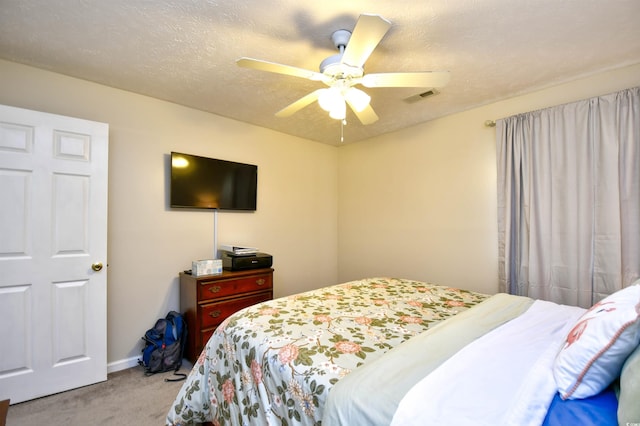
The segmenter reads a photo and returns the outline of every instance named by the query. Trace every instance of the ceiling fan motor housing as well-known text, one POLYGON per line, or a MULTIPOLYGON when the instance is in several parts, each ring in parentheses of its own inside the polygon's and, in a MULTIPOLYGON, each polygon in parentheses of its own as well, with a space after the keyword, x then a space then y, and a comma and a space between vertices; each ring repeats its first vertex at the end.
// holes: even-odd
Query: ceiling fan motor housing
POLYGON ((341 52, 323 60, 320 65, 320 72, 325 75, 335 80, 353 79, 362 77, 364 73, 362 67, 356 67, 342 63, 342 58, 346 47, 351 37, 352 32, 342 29, 336 31, 332 34, 331 39, 335 47, 341 52))
POLYGON ((364 73, 362 68, 358 67, 354 67, 341 62, 342 54, 337 54, 329 57, 322 61, 320 65, 320 72, 333 80, 354 79, 362 77, 364 73))

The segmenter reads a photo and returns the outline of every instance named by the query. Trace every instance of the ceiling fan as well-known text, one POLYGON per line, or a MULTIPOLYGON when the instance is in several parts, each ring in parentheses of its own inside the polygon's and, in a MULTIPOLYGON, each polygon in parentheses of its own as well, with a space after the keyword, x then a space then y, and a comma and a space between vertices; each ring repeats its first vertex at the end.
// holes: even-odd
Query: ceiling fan
POLYGON ((438 88, 447 84, 450 77, 448 71, 405 72, 364 74, 364 64, 391 26, 391 22, 378 15, 370 14, 361 14, 352 32, 342 29, 334 32, 331 38, 339 53, 331 56, 321 62, 319 72, 257 59, 243 57, 237 60, 237 64, 242 67, 298 77, 321 82, 328 86, 314 91, 292 103, 276 113, 277 117, 287 117, 316 101, 332 118, 344 121, 346 116, 346 104, 348 104, 362 124, 367 125, 377 121, 378 117, 369 103, 370 96, 354 86, 359 85, 369 88, 390 87, 405 87, 438 88))

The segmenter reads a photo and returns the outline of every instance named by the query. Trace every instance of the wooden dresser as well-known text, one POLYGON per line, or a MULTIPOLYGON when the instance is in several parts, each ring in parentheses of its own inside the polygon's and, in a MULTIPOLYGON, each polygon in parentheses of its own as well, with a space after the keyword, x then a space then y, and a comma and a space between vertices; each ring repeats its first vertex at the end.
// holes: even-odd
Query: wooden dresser
POLYGON ((188 341, 185 350, 185 357, 194 364, 207 342, 218 325, 229 316, 241 309, 273 298, 273 269, 269 268, 238 271, 225 271, 219 275, 210 275, 195 277, 187 273, 180 273, 180 311, 184 315, 188 328, 188 341))

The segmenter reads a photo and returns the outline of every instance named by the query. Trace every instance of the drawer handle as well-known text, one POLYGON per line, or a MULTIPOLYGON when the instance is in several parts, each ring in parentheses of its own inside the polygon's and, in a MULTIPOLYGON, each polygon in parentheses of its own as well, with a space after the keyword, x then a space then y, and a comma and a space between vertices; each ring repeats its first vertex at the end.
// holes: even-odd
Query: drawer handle
POLYGON ((220 310, 216 310, 209 313, 209 314, 212 318, 216 318, 220 316, 222 312, 220 310))
POLYGON ((216 293, 220 292, 221 288, 222 287, 217 285, 215 286, 209 287, 208 291, 209 290, 212 293, 216 293))
POLYGON ((256 280, 256 284, 259 286, 261 286, 265 284, 266 280, 262 278, 256 280))

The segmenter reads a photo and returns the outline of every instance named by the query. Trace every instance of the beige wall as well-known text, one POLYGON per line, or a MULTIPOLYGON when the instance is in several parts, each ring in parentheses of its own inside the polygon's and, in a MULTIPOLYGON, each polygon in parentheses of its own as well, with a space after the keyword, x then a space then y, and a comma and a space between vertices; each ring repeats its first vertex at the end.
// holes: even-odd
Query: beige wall
POLYGON ((395 133, 337 148, 293 137, 180 106, 5 61, 0 61, 0 103, 4 104, 110 123, 108 327, 108 360, 116 370, 120 362, 139 356, 140 336, 158 317, 178 307, 177 272, 190 267, 191 260, 209 257, 213 249, 213 212, 170 211, 166 201, 168 153, 173 150, 256 164, 259 168, 258 212, 254 213, 218 213, 219 240, 256 246, 274 255, 276 296, 285 295, 341 281, 379 275, 414 278, 491 293, 497 291, 497 243, 495 169, 495 130, 484 126, 484 121, 640 85, 640 66, 614 71, 478 108, 395 133))
POLYGON ((276 297, 337 282, 337 148, 286 135, 173 104, 5 61, 0 61, 0 103, 25 108, 110 123, 108 250, 108 362, 112 364, 139 356, 140 338, 157 318, 178 307, 179 301, 177 273, 191 266, 191 260, 212 257, 214 216, 211 211, 176 211, 167 208, 167 155, 173 150, 258 165, 258 210, 254 213, 236 213, 222 212, 218 214, 218 241, 255 246, 274 256, 274 284, 276 297))
MULTIPOLYGON (((489 293, 497 293, 497 217, 495 129, 484 126, 485 120, 499 118, 613 92, 640 85, 640 64, 592 76, 532 93, 477 108, 404 130, 340 148, 339 165, 338 254, 339 282, 366 276, 401 276, 489 293)), ((428 108, 428 103, 418 105, 428 108)))

